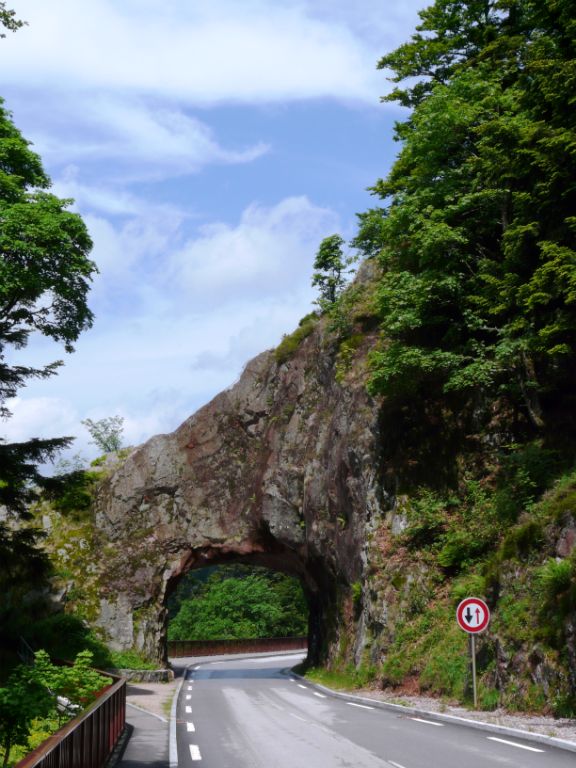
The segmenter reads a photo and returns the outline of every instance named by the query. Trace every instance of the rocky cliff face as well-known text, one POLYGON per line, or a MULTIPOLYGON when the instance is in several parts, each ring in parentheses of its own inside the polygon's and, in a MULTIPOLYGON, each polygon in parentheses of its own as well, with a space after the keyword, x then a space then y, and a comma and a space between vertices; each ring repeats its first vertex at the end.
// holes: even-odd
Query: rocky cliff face
MULTIPOLYGON (((343 358, 334 334, 328 331, 322 319, 287 359, 280 363, 273 352, 264 352, 247 365, 239 381, 183 423, 173 434, 156 436, 133 452, 102 486, 96 504, 98 565, 94 580, 97 585, 96 623, 116 648, 134 647, 157 659, 164 655, 165 599, 187 569, 235 559, 262 564, 301 576, 310 598, 313 654, 317 657, 337 645, 345 601, 351 613, 350 585, 362 582, 367 563, 367 532, 377 528, 392 503, 379 483, 379 404, 365 392, 365 356, 375 338, 365 332, 343 358)), ((366 268, 359 285, 371 278, 366 268)), ((356 641, 362 646, 362 631, 356 641)))
POLYGON ((364 266, 343 309, 347 314, 345 332, 332 328, 335 318, 309 319, 275 351, 266 352, 249 362, 239 381, 168 435, 158 435, 134 451, 100 485, 93 508, 65 520, 44 507, 44 528, 49 529, 64 603, 98 629, 114 650, 133 648, 158 661, 165 657, 166 600, 182 575, 192 568, 232 561, 249 562, 296 574, 303 580, 310 604, 310 656, 341 670, 355 669, 356 682, 372 677, 408 692, 422 688, 462 700, 470 683, 466 638, 455 622, 457 601, 470 594, 486 597, 494 615, 489 629, 478 642, 481 705, 576 712, 576 630, 576 474, 557 461, 559 452, 549 440, 526 437, 500 404, 475 400, 456 409, 447 399, 380 401, 367 394, 368 354, 377 343, 378 331, 370 309, 375 279, 370 266, 364 266))

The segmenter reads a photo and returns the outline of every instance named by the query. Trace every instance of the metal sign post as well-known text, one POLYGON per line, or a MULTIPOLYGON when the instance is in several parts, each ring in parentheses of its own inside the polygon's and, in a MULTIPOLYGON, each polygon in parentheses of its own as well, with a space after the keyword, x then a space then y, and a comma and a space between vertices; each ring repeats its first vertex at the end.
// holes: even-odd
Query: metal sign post
POLYGON ((477 708, 476 654, 475 636, 486 629, 490 620, 490 612, 488 607, 484 601, 479 598, 473 597, 468 597, 462 601, 458 606, 456 614, 457 622, 461 629, 469 634, 470 640, 470 650, 472 662, 473 694, 474 708, 477 708))

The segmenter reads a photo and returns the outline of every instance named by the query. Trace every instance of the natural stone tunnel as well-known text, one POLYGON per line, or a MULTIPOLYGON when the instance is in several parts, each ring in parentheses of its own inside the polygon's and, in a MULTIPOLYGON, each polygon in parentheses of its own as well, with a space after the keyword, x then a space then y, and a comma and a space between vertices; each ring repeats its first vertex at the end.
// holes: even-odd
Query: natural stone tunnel
MULTIPOLYGON (((338 342, 321 321, 290 358, 279 362, 272 351, 264 353, 249 363, 238 383, 193 415, 172 434, 156 436, 132 453, 101 487, 96 504, 97 554, 94 577, 98 596, 95 622, 115 649, 134 647, 154 659, 165 657, 166 599, 178 578, 190 568, 234 560, 264 565, 295 574, 304 581, 311 603, 311 653, 317 660, 337 641, 341 595, 355 582, 362 580, 367 558, 367 530, 381 518, 386 499, 378 480, 378 404, 366 392, 362 361, 337 374, 338 342)), ((373 340, 365 333, 355 355, 360 362, 373 340)))

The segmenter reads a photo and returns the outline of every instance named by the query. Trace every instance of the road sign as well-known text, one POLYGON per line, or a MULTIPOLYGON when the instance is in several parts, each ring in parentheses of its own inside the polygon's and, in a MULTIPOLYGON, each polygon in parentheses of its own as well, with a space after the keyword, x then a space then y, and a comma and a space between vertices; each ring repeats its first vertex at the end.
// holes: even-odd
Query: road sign
POLYGON ((484 601, 479 598, 473 597, 468 597, 459 604, 457 610, 457 622, 461 629, 468 633, 475 634, 479 633, 486 629, 490 620, 490 612, 488 607, 484 601))

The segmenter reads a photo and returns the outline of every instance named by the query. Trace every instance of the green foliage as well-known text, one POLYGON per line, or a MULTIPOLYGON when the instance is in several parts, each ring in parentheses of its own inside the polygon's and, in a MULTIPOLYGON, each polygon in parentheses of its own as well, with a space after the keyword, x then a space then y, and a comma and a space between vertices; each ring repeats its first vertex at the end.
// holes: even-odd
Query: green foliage
POLYGON ((541 624, 540 629, 541 635, 556 648, 562 648, 566 640, 566 621, 576 614, 576 550, 569 559, 549 559, 536 571, 536 578, 539 591, 541 624))
POLYGON ((65 613, 53 613, 43 618, 38 618, 29 626, 20 628, 20 632, 32 646, 44 648, 52 658, 67 659, 75 658, 81 651, 88 650, 92 655, 93 664, 100 669, 112 668, 114 666, 113 655, 103 643, 99 640, 82 620, 73 614, 65 613))
POLYGON ((284 336, 281 342, 275 350, 275 358, 278 364, 281 365, 289 360, 295 354, 303 340, 311 334, 318 321, 318 316, 314 312, 302 318, 297 329, 291 334, 284 336))
POLYGON ((317 303, 324 312, 334 304, 346 285, 347 266, 353 261, 345 257, 343 251, 344 239, 340 236, 335 234, 325 238, 321 243, 315 258, 314 267, 316 271, 313 275, 312 285, 319 288, 320 294, 317 303))
POLYGON ((3 767, 8 765, 11 750, 14 745, 26 745, 33 720, 38 717, 47 716, 53 706, 50 694, 44 685, 34 678, 32 670, 23 665, 14 670, 7 682, 6 687, 0 689, 0 747, 4 754, 3 767))
POLYGON ((122 448, 122 438, 124 418, 117 415, 111 417, 103 418, 95 421, 88 418, 81 421, 88 431, 92 438, 92 443, 105 453, 117 451, 122 448))
POLYGON ((404 146, 388 178, 377 182, 373 190, 388 206, 364 213, 355 242, 369 255, 377 254, 385 273, 378 292, 385 343, 373 356, 371 390, 391 395, 482 392, 506 397, 523 409, 534 426, 541 429, 545 421, 541 396, 552 388, 569 390, 576 333, 576 252, 574 244, 576 193, 571 182, 576 170, 575 120, 572 100, 574 27, 567 0, 552 3, 438 0, 420 14, 422 22, 412 40, 383 58, 379 66, 391 68, 398 83, 410 78, 408 87, 395 89, 390 98, 415 109, 396 131, 404 146))
POLYGON ((171 640, 198 640, 256 638, 304 635, 307 631, 307 606, 299 581, 286 575, 241 566, 233 568, 232 575, 223 568, 209 575, 206 581, 193 582, 187 591, 194 597, 180 601, 178 611, 169 624, 167 637, 171 640))
POLYGON ((115 669, 126 669, 143 670, 156 669, 157 665, 148 661, 135 651, 129 650, 127 651, 110 652, 111 662, 110 666, 115 669))
MULTIPOLYGON (((34 666, 19 665, 12 673, 8 680, 5 688, 0 688, 0 745, 4 754, 4 767, 8 764, 12 747, 17 744, 26 747, 34 721, 49 718, 52 724, 51 733, 59 727, 63 721, 69 719, 94 700, 101 689, 110 684, 110 679, 101 675, 91 668, 92 655, 89 651, 79 652, 72 666, 57 666, 52 663, 47 653, 42 650, 35 654, 34 666)), ((40 725, 36 722, 36 729, 40 725)))
MULTIPOLYGON (((16 31, 27 23, 16 18, 15 12, 10 9, 6 9, 6 2, 0 2, 0 26, 1 26, 10 31, 16 31)), ((4 38, 6 33, 0 33, 0 38, 4 38)))
MULTIPOLYGON (((55 374, 61 362, 55 362, 38 367, 18 363, 17 356, 27 345, 32 335, 40 335, 61 343, 66 351, 71 352, 80 333, 92 325, 92 314, 87 305, 87 294, 96 266, 87 258, 92 244, 82 218, 68 210, 71 201, 59 199, 49 192, 50 182, 37 155, 32 152, 0 100, 0 416, 7 418, 10 414, 7 404, 30 379, 45 379, 55 374)), ((39 464, 53 460, 60 449, 70 444, 72 438, 34 439, 19 443, 8 443, 0 438, 0 504, 16 516, 27 517, 29 506, 36 498, 45 481, 38 469, 39 464)), ((15 532, 1 524, 0 529, 0 548, 10 567, 2 569, 0 607, 2 634, 6 633, 4 619, 13 611, 15 598, 32 580, 38 586, 46 571, 45 557, 35 551, 39 535, 31 531, 15 532)), ((22 25, 2 2, 0 6, 0 24, 12 31, 22 25)))
POLYGON ((313 682, 317 683, 336 690, 348 690, 362 688, 366 686, 375 679, 377 672, 375 666, 360 665, 358 668, 350 664, 341 669, 327 669, 316 667, 312 667, 305 670, 305 677, 313 682))

